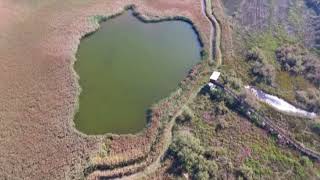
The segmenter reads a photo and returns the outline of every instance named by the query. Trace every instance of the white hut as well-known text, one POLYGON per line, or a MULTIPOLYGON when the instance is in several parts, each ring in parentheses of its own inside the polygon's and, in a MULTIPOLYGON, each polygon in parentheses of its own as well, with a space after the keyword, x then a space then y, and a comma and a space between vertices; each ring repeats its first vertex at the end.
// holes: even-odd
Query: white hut
POLYGON ((217 81, 221 73, 217 71, 214 71, 210 77, 210 82, 214 82, 217 81))
POLYGON ((214 82, 216 82, 220 76, 221 73, 217 71, 214 71, 210 77, 209 83, 208 84, 210 88, 211 89, 215 88, 214 82))

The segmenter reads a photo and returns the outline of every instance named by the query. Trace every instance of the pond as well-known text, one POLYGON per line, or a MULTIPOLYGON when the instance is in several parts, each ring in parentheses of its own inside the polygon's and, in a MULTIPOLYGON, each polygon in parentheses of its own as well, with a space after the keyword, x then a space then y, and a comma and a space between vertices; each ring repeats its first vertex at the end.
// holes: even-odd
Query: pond
POLYGON ((127 11, 119 16, 101 23, 101 28, 96 32, 82 39, 76 56, 77 60, 74 66, 75 70, 80 77, 79 82, 82 90, 79 99, 79 110, 75 116, 75 124, 77 129, 86 134, 93 134, 114 133, 121 134, 136 133, 142 130, 146 125, 147 121, 146 116, 146 112, 149 107, 161 99, 166 97, 177 88, 180 81, 183 80, 189 70, 194 65, 200 61, 200 55, 201 47, 195 32, 190 24, 182 21, 166 21, 155 23, 145 23, 139 20, 133 15, 131 11, 127 11))

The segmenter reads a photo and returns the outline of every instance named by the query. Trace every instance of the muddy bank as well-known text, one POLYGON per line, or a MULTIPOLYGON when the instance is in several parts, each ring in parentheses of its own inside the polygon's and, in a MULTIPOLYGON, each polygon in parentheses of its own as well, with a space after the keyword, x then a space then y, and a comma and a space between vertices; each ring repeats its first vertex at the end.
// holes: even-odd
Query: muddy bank
MULTIPOLYGON (((123 0, 117 1, 98 1, 92 2, 71 0, 60 2, 52 1, 40 2, 34 6, 28 6, 22 2, 13 2, 3 0, 0 5, 1 17, 7 17, 6 21, 0 24, 1 37, 0 42, 0 87, 0 120, 1 124, 0 131, 0 165, 0 178, 51 179, 64 179, 71 176, 77 179, 82 175, 82 171, 90 155, 99 149, 102 136, 89 137, 79 133, 73 128, 73 117, 77 104, 77 98, 79 94, 79 87, 76 76, 72 68, 74 63, 76 50, 81 38, 86 34, 98 28, 98 24, 91 18, 96 15, 108 16, 122 11, 125 6, 135 4, 138 11, 145 15, 157 17, 178 16, 186 17, 194 22, 203 38, 205 48, 209 43, 210 25, 206 18, 201 15, 201 4, 190 0, 184 1, 166 1, 168 0, 146 1, 123 0), (22 11, 14 11, 19 8, 22 11)), ((129 147, 136 144, 128 144, 129 147)), ((131 141, 135 143, 140 141, 131 141)))

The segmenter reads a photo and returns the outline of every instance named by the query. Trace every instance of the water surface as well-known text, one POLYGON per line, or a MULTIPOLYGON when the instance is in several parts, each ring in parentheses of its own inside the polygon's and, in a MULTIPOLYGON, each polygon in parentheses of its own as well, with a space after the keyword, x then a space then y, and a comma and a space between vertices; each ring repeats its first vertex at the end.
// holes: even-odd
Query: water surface
POLYGON ((150 105, 167 96, 176 89, 179 83, 186 75, 189 69, 200 60, 200 46, 197 37, 190 24, 180 21, 168 21, 157 23, 144 23, 140 21, 128 11, 122 15, 102 23, 99 30, 81 41, 77 54, 77 60, 75 64, 75 70, 79 74, 80 78, 79 82, 82 89, 79 99, 80 104, 79 111, 76 115, 75 120, 76 128, 85 133, 90 134, 115 133, 123 134, 130 133, 135 133, 143 129, 146 125, 146 111, 150 105))

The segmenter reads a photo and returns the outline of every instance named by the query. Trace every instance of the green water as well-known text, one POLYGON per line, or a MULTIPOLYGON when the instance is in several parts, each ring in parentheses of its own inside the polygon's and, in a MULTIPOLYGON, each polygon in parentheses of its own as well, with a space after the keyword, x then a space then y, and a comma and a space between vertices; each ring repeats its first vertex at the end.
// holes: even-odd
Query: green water
POLYGON ((122 15, 102 23, 99 30, 81 41, 77 54, 77 60, 75 64, 75 70, 79 74, 80 78, 79 82, 82 89, 80 96, 80 102, 79 111, 76 115, 75 120, 76 128, 82 132, 89 134, 116 133, 120 134, 135 133, 143 129, 146 125, 146 110, 154 103, 167 96, 178 87, 179 82, 185 77, 189 69, 200 60, 200 46, 197 37, 190 24, 180 21, 168 21, 156 23, 144 23, 140 21, 129 11, 122 15))

